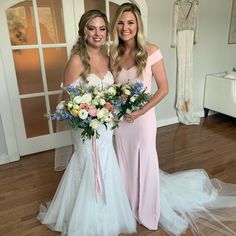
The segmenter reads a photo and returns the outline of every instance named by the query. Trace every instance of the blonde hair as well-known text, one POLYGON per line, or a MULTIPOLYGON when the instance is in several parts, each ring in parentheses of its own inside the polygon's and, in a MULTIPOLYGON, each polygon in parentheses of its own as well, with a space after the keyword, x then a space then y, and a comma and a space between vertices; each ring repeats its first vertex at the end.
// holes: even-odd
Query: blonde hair
POLYGON ((122 69, 121 62, 121 58, 124 53, 124 43, 119 37, 117 31, 117 25, 121 16, 124 12, 132 12, 136 18, 138 26, 136 38, 135 60, 135 64, 137 68, 137 76, 140 78, 146 66, 148 56, 147 47, 147 43, 144 34, 143 23, 141 18, 141 14, 140 10, 136 4, 132 3, 125 3, 121 5, 120 5, 117 10, 114 17, 111 25, 112 33, 111 37, 113 42, 110 49, 110 53, 112 60, 112 69, 115 75, 117 76, 121 70, 122 69))
MULTIPOLYGON (((90 20, 91 20, 97 17, 101 17, 104 20, 107 33, 106 34, 106 41, 108 41, 109 33, 109 23, 105 14, 98 10, 94 9, 86 12, 82 15, 79 22, 78 39, 71 51, 72 54, 76 54, 80 56, 84 70, 81 75, 81 77, 85 80, 87 76, 90 72, 90 66, 89 62, 90 58, 88 53, 87 50, 87 45, 86 34, 87 28, 86 28, 90 20)), ((102 49, 103 54, 107 53, 107 47, 105 44, 102 49)))

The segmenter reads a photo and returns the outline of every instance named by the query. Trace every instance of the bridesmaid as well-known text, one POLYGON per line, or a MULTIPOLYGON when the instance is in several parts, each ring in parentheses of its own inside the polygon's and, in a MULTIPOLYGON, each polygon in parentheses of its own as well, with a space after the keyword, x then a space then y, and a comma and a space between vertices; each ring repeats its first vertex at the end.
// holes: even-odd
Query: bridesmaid
POLYGON ((164 65, 160 49, 155 45, 148 43, 145 39, 143 31, 143 25, 139 8, 134 3, 123 3, 117 10, 111 27, 113 44, 111 46, 110 54, 111 52, 112 70, 117 82, 124 84, 129 81, 132 83, 139 82, 143 82, 148 92, 151 92, 152 79, 154 78, 157 88, 151 100, 141 109, 125 115, 123 121, 121 121, 119 128, 115 130, 115 138, 117 149, 117 156, 123 179, 132 210, 138 222, 151 230, 156 230, 158 227, 158 223, 160 215, 159 168, 156 150, 156 125, 155 106, 168 94, 168 84, 164 65))

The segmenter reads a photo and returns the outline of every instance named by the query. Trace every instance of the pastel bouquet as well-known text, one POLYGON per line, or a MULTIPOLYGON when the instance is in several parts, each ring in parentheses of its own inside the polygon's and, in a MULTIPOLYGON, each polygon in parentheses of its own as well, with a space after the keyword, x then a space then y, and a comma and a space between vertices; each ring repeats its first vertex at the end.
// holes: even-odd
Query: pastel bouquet
POLYGON ((63 89, 66 94, 68 94, 68 99, 62 101, 58 104, 54 113, 46 114, 47 118, 58 121, 67 120, 70 128, 78 128, 82 129, 81 136, 82 140, 90 139, 94 136, 99 139, 99 129, 103 124, 107 129, 108 125, 113 129, 118 127, 119 119, 125 114, 141 108, 150 99, 151 95, 147 92, 142 83, 136 83, 134 84, 128 83, 123 85, 119 84, 114 84, 114 85, 104 89, 100 89, 95 86, 88 88, 82 85, 77 86, 75 85, 71 85, 63 89))
POLYGON ((51 114, 47 115, 48 118, 59 121, 64 120, 68 120, 69 127, 73 128, 78 128, 82 129, 81 137, 83 141, 87 139, 91 139, 94 135, 99 139, 99 129, 102 124, 107 128, 108 124, 111 124, 112 128, 116 128, 118 124, 113 115, 114 108, 114 104, 113 104, 116 99, 116 89, 112 86, 102 90, 96 87, 87 88, 81 85, 79 86, 71 85, 63 89, 64 91, 68 95, 69 99, 61 101, 57 106, 55 112, 51 114))
POLYGON ((116 88, 116 96, 114 104, 117 112, 118 120, 122 118, 121 117, 127 113, 129 114, 130 113, 136 110, 140 109, 150 100, 151 96, 151 94, 146 92, 146 87, 145 89, 144 84, 139 82, 132 84, 129 82, 127 83, 122 85, 117 83, 116 88))

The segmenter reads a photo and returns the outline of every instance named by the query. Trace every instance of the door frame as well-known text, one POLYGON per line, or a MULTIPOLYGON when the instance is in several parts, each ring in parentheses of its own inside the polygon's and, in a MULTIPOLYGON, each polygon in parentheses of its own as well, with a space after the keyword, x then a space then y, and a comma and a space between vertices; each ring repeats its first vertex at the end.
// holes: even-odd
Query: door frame
MULTIPOLYGON (((12 88, 8 86, 7 82, 7 77, 12 76, 12 72, 9 68, 13 65, 11 64, 9 65, 4 58, 8 57, 10 50, 5 50, 11 48, 8 39, 7 41, 8 34, 5 34, 6 30, 8 31, 7 24, 6 26, 4 19, 1 23, 0 38, 1 38, 0 59, 0 85, 1 83, 0 90, 0 114, 2 121, 4 135, 7 149, 7 155, 2 155, 0 160, 0 164, 4 164, 10 162, 19 160, 20 156, 18 149, 16 135, 15 130, 15 126, 12 111, 12 103, 11 98, 8 90, 12 88)), ((5 13, 4 9, 7 9, 9 6, 9 1, 5 1, 0 3, 1 7, 0 16, 1 20, 5 18, 5 13)), ((11 1, 11 5, 17 4, 17 1, 11 1)))
MULTIPOLYGON (((11 111, 11 107, 9 99, 9 94, 7 88, 6 82, 4 78, 6 78, 6 74, 4 74, 3 63, 3 56, 1 50, 0 53, 0 85, 1 83, 0 90, 0 118, 2 122, 3 130, 3 136, 5 137, 5 141, 7 150, 7 153, 1 154, 0 157, 0 164, 3 164, 18 160, 20 159, 20 155, 19 155, 16 137, 14 124, 13 120, 13 116, 11 111)), ((1 33, 0 36, 1 38, 1 33)))

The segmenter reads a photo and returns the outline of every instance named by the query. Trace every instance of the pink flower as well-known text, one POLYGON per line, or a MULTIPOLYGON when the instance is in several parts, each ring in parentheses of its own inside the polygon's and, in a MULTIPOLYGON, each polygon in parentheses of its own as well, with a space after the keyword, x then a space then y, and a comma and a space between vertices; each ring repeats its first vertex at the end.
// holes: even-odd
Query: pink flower
POLYGON ((83 109, 87 111, 89 110, 89 105, 85 103, 82 103, 79 105, 81 110, 82 109, 83 109))
POLYGON ((121 94, 121 99, 122 101, 126 101, 127 100, 127 96, 125 94, 121 94))
POLYGON ((96 116, 97 112, 97 108, 93 106, 92 106, 90 107, 89 107, 88 111, 89 115, 94 116, 96 116))
POLYGON ((110 111, 113 111, 113 105, 111 103, 107 102, 104 104, 104 107, 110 111))

